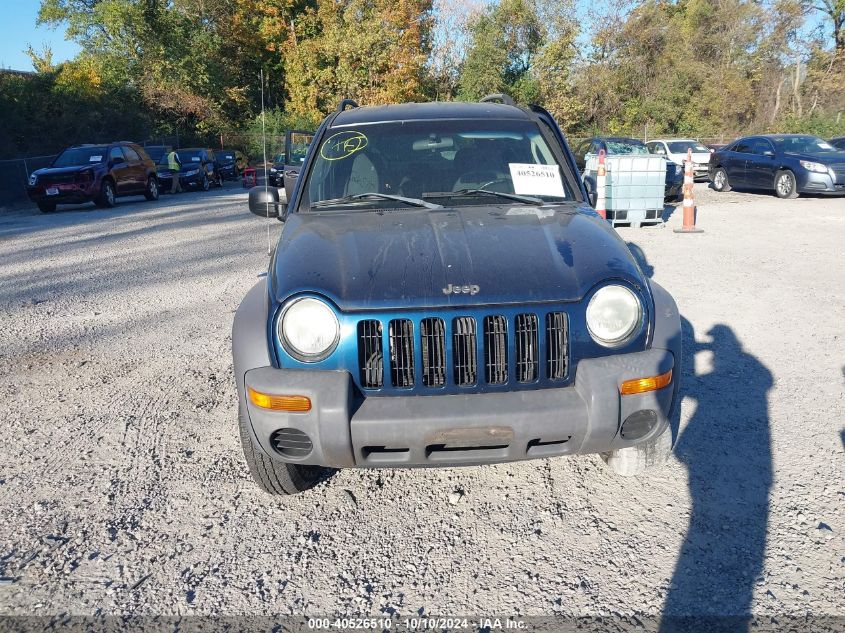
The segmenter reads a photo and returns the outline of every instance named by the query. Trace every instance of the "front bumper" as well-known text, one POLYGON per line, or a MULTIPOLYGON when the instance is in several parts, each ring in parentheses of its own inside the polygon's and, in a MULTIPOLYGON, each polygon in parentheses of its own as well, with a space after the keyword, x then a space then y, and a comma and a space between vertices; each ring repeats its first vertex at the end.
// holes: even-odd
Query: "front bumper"
POLYGON ((802 193, 816 193, 832 195, 845 195, 845 176, 840 175, 835 179, 828 173, 820 173, 806 171, 802 174, 797 175, 797 190, 802 193))
POLYGON ((43 202, 61 204, 79 204, 94 201, 100 193, 100 181, 82 183, 64 183, 28 186, 27 193, 30 200, 36 203, 43 202), (51 190, 56 190, 55 194, 47 194, 51 190))
POLYGON ((643 352, 583 360, 577 366, 574 386, 533 391, 434 396, 359 397, 348 372, 277 369, 268 365, 245 372, 244 386, 265 393, 308 396, 313 405, 309 413, 288 413, 259 408, 240 393, 242 406, 246 406, 255 441, 269 457, 286 462, 341 467, 461 466, 582 453, 596 453, 627 447, 652 439, 665 430, 677 395, 678 371, 674 371, 671 385, 657 391, 625 396, 619 394, 619 385, 626 380, 662 374, 675 367, 674 353, 665 349, 653 349, 643 352), (296 429, 308 435, 313 447, 307 456, 293 459, 278 452, 270 440, 279 429, 296 429), (627 440, 620 431, 624 421, 637 411, 651 411, 651 427, 643 436, 627 440))

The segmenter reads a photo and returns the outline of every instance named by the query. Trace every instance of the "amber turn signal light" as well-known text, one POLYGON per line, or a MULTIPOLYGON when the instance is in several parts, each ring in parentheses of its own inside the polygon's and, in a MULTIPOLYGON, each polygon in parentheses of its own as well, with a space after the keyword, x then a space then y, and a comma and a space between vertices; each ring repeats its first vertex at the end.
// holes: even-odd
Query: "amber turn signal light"
POLYGON ((311 401, 308 397, 302 396, 278 395, 267 394, 256 391, 250 387, 248 390, 249 399, 255 405, 261 408, 279 411, 295 412, 299 412, 303 413, 311 410, 311 401))
POLYGON ((658 376, 629 380, 625 381, 621 384, 620 391, 621 395, 630 395, 658 390, 663 388, 669 385, 672 379, 672 369, 667 372, 658 376))

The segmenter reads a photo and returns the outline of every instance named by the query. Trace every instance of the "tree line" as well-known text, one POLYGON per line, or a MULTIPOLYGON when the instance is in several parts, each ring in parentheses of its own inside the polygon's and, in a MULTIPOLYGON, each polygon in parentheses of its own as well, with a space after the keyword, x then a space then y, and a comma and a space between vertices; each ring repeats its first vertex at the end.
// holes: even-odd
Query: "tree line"
POLYGON ((180 134, 181 139, 209 143, 226 131, 259 132, 262 88, 258 71, 264 71, 264 98, 274 129, 312 127, 344 97, 366 104, 436 100, 475 100, 488 93, 506 92, 522 103, 538 103, 551 111, 571 137, 595 133, 729 138, 745 132, 798 131, 828 136, 845 132, 845 0, 547 0, 41 0, 38 22, 61 29, 83 49, 75 59, 56 65, 49 50, 28 50, 37 72, 32 76, 0 73, 0 103, 6 124, 0 133, 0 157, 55 151, 67 143, 180 134))

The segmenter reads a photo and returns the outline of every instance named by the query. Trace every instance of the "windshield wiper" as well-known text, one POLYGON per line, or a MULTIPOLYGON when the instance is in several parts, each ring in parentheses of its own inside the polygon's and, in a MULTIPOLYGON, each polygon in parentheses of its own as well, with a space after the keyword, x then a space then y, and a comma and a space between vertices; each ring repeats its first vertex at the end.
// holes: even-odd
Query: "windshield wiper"
POLYGON ((473 195, 478 194, 491 195, 529 204, 541 206, 546 203, 538 198, 516 194, 495 191, 484 189, 475 189, 468 188, 450 192, 430 192, 422 193, 423 197, 431 197, 435 198, 442 197, 451 197, 465 195, 473 195))
POLYGON ((374 199, 382 199, 400 202, 412 206, 430 209, 442 209, 442 206, 419 199, 389 194, 385 194, 376 192, 360 193, 339 198, 320 201, 311 205, 311 208, 318 208, 373 198, 374 199))

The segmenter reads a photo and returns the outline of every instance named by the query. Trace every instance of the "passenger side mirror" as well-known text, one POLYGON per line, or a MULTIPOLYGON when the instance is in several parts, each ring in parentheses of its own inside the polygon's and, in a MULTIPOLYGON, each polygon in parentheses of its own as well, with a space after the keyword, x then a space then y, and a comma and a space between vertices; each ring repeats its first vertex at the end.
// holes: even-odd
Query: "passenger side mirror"
POLYGON ((285 212, 286 203, 280 201, 279 191, 274 187, 257 186, 250 189, 249 194, 249 210, 254 214, 261 217, 265 217, 277 218, 285 212))

